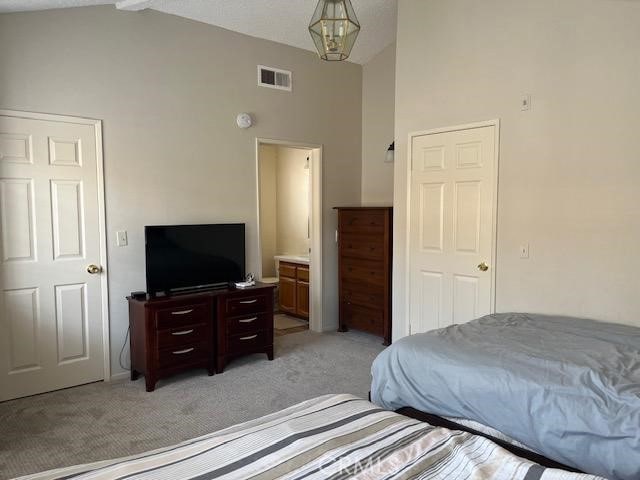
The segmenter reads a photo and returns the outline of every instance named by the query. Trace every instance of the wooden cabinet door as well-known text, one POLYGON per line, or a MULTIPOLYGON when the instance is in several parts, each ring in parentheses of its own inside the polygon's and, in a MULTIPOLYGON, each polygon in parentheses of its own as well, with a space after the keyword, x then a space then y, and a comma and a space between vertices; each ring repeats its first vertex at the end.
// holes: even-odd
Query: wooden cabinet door
POLYGON ((308 319, 309 317, 309 283, 298 280, 297 285, 297 303, 296 314, 301 317, 308 319))
POLYGON ((284 277, 280 277, 279 284, 279 297, 280 309, 284 312, 296 315, 297 303, 296 299, 297 295, 296 288, 296 280, 284 277))

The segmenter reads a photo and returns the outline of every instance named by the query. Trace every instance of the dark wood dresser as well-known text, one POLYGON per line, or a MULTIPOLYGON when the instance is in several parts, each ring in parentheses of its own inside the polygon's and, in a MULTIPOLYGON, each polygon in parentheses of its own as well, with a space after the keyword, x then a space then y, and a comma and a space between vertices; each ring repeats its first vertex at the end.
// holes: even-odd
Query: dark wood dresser
POLYGON ((138 300, 127 296, 129 307, 131 361, 131 380, 144 373, 147 391, 153 391, 158 380, 188 369, 205 368, 211 376, 216 371, 221 374, 229 359, 242 355, 259 352, 266 353, 269 359, 273 359, 273 286, 259 284, 247 289, 228 289, 138 300))
POLYGON ((337 207, 338 213, 339 275, 339 290, 340 306, 339 331, 346 331, 350 328, 366 331, 383 337, 385 346, 391 344, 391 281, 392 229, 392 207, 337 207))

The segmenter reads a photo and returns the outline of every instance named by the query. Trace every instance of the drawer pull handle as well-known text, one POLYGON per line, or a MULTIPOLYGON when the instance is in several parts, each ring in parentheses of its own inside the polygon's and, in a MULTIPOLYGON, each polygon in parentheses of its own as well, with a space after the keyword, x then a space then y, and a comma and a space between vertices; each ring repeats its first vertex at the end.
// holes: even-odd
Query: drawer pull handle
POLYGON ((255 334, 254 335, 245 337, 241 337, 240 339, 241 341, 245 341, 254 339, 259 335, 255 334))
POLYGON ((193 312, 193 309, 187 309, 189 310, 177 311, 171 312, 172 315, 185 315, 193 312))
POLYGON ((254 300, 241 301, 238 303, 243 304, 252 304, 257 302, 257 299, 252 299, 254 300))
POLYGON ((259 317, 251 317, 253 318, 243 319, 239 320, 240 323, 251 323, 255 321, 259 317))
POLYGON ((171 352, 175 355, 179 355, 188 353, 193 351, 195 349, 193 348, 189 348, 187 349, 171 352))
POLYGON ((172 332, 171 335, 176 336, 187 335, 194 332, 194 329, 190 329, 190 330, 181 331, 177 332, 172 332))

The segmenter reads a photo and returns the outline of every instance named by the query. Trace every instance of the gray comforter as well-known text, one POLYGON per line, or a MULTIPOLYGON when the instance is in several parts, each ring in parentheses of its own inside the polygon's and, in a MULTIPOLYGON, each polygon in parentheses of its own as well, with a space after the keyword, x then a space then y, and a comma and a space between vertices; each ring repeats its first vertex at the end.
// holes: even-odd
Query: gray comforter
POLYGON ((490 315, 471 322, 404 338, 381 353, 373 364, 372 402, 389 409, 408 406, 436 415, 471 419, 496 429, 547 457, 587 472, 618 480, 640 480, 640 328, 566 317, 511 313, 490 315))

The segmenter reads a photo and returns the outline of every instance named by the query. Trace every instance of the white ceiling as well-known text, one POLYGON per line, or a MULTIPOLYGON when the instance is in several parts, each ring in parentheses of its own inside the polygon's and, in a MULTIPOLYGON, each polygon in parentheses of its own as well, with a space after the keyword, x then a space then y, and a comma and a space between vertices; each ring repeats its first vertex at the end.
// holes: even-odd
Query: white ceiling
MULTIPOLYGON (((155 10, 218 26, 245 34, 278 42, 313 51, 314 49, 307 27, 318 0, 149 0, 144 3, 155 10)), ((396 39, 396 18, 397 0, 351 0, 362 29, 349 60, 361 64, 365 63, 396 39)), ((0 0, 0 13, 20 11, 38 10, 118 3, 113 0, 0 0)))

